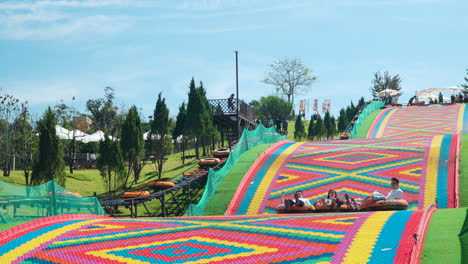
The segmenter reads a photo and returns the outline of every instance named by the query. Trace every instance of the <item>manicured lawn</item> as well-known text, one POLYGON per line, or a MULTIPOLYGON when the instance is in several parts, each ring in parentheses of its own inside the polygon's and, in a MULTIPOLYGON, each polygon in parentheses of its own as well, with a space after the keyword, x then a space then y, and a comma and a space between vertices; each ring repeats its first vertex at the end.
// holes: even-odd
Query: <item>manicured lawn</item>
MULTIPOLYGON (((66 167, 67 179, 65 188, 73 192, 77 192, 85 196, 92 196, 94 193, 101 194, 105 192, 105 188, 103 180, 98 170, 97 169, 79 170, 75 170, 71 175, 66 167)), ((169 156, 165 164, 162 177, 170 178, 180 174, 195 165, 199 161, 194 159, 186 160, 185 164, 181 164, 181 154, 177 153, 169 156)), ((147 183, 158 178, 156 173, 157 169, 156 164, 148 163, 142 170, 139 183, 132 186, 131 190, 146 188, 146 183, 147 183)), ((0 176, 0 180, 20 185, 25 185, 25 183, 23 171, 13 171, 9 177, 0 176)))
POLYGON ((439 209, 434 213, 430 222, 428 231, 424 241, 424 246, 422 254, 421 263, 426 264, 455 263, 461 263, 461 254, 460 243, 458 235, 461 230, 465 219, 467 208, 458 208, 454 209, 439 209))

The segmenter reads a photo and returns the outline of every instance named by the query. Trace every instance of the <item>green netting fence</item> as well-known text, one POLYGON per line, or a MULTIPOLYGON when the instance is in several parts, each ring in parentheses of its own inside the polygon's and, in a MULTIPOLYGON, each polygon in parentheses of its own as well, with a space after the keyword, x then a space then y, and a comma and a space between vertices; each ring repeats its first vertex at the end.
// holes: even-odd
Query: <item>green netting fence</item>
POLYGON ((273 127, 267 128, 260 124, 255 130, 251 131, 244 129, 243 133, 237 145, 233 147, 231 152, 223 167, 219 171, 209 170, 208 178, 203 195, 198 204, 191 204, 185 214, 187 216, 202 216, 205 209, 209 201, 214 194, 218 186, 225 176, 233 166, 235 166, 240 157, 247 151, 259 145, 267 143, 273 143, 287 139, 287 136, 280 135, 273 127))
POLYGON ((48 182, 37 186, 21 186, 0 181, 0 223, 14 222, 19 221, 28 221, 48 216, 79 213, 106 215, 97 198, 93 197, 82 197, 80 194, 71 192, 67 190, 53 181, 48 182))
POLYGON ((353 139, 356 135, 361 125, 370 113, 384 106, 385 106, 385 102, 381 101, 374 101, 369 104, 366 104, 364 108, 360 114, 359 112, 358 118, 355 122, 351 131, 350 132, 350 139, 353 139))

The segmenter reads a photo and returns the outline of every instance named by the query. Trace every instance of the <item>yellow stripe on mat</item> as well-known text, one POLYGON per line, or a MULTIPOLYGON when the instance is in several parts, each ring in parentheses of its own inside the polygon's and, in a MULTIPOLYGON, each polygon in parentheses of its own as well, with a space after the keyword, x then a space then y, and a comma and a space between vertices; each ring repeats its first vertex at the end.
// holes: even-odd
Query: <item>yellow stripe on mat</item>
POLYGON ((260 214, 259 210, 265 198, 266 193, 270 186, 274 182, 272 182, 276 174, 285 161, 293 151, 297 149, 304 142, 300 142, 294 144, 289 147, 282 153, 279 156, 273 163, 271 167, 267 171, 260 184, 253 198, 247 211, 247 215, 255 215, 260 214))
POLYGON ((442 143, 443 135, 437 135, 439 136, 434 136, 430 146, 428 158, 426 168, 426 175, 424 186, 425 184, 424 195, 423 208, 427 208, 431 204, 436 202, 437 185, 438 169, 439 158, 440 152, 440 148, 442 143))
POLYGON ((355 236, 345 256, 343 263, 361 263, 359 264, 367 263, 369 260, 374 247, 385 224, 389 218, 394 212, 390 211, 385 211, 381 212, 375 212, 370 215, 363 224, 360 228, 358 232, 355 236))
POLYGON ((395 109, 391 109, 382 122, 377 133, 375 138, 382 138, 383 133, 391 116, 394 114, 397 109, 398 108, 393 108, 395 109))
POLYGON ((76 223, 65 226, 49 232, 43 234, 35 238, 8 252, 0 257, 0 263, 11 263, 16 260, 20 257, 25 255, 29 252, 39 247, 43 244, 48 242, 67 232, 77 229, 83 226, 98 222, 104 221, 102 218, 97 220, 89 220, 76 223))

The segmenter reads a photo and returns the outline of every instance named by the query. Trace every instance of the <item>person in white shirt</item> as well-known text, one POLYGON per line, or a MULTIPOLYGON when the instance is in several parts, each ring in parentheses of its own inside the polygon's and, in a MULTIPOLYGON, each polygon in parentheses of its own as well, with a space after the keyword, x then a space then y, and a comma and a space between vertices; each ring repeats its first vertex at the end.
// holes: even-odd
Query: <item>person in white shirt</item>
POLYGON ((284 192, 282 195, 281 200, 282 198, 282 202, 285 206, 285 209, 289 209, 289 207, 294 206, 301 207, 308 206, 306 207, 311 206, 310 201, 307 199, 303 197, 303 192, 301 191, 296 191, 294 195, 294 199, 293 200, 289 199, 284 200, 284 192))
POLYGON ((389 192, 387 196, 385 196, 382 194, 378 192, 374 192, 369 196, 364 199, 359 203, 359 199, 356 199, 357 205, 357 209, 359 210, 366 207, 370 204, 381 200, 400 199, 404 198, 403 197, 403 192, 399 187, 399 179, 395 178, 391 178, 391 186, 392 190, 389 192))

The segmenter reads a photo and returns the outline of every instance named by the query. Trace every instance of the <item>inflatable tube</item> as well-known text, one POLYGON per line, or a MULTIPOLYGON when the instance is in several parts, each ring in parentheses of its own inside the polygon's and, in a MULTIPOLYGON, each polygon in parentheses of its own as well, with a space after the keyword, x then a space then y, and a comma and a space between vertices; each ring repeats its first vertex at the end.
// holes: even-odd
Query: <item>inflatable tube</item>
POLYGON ((219 148, 221 149, 214 150, 212 153, 213 156, 219 158, 228 157, 230 153, 230 149, 228 148, 219 148))
POLYGON ((347 206, 347 204, 343 204, 339 207, 334 207, 332 208, 326 205, 322 204, 316 204, 314 205, 315 209, 315 212, 351 212, 355 210, 347 206))
POLYGON ((148 186, 153 189, 166 189, 171 188, 176 186, 176 184, 172 182, 166 181, 153 181, 148 183, 148 186))
POLYGON ((361 211, 377 211, 396 210, 406 210, 408 207, 408 202, 405 200, 401 199, 397 200, 395 199, 391 199, 389 200, 383 200, 372 203, 368 206, 364 208, 361 208, 360 212, 361 211))
POLYGON ((220 163, 220 159, 216 158, 204 158, 206 159, 201 159, 198 163, 198 165, 203 166, 214 166, 220 163))
POLYGON ((146 191, 132 191, 130 192, 126 192, 121 195, 121 198, 141 198, 150 196, 150 192, 146 191))
POLYGON ((307 206, 294 206, 296 205, 291 206, 286 210, 284 205, 282 204, 276 207, 276 212, 281 214, 294 213, 312 213, 316 210, 315 209, 313 205, 307 206))
POLYGON ((342 133, 340 136, 340 140, 345 140, 349 139, 350 135, 350 133, 344 132, 346 133, 342 133))

